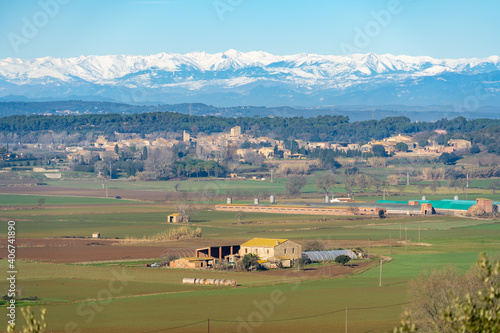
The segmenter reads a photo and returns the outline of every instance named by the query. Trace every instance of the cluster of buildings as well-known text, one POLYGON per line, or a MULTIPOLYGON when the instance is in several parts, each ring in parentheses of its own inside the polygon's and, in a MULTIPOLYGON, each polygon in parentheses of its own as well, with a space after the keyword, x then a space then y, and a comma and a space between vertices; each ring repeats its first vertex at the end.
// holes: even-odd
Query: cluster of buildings
MULTIPOLYGON (((277 158, 292 159, 305 159, 303 155, 296 153, 292 154, 291 150, 287 148, 284 140, 278 140, 267 137, 256 137, 249 134, 242 134, 241 126, 234 126, 229 132, 210 135, 199 134, 195 137, 184 130, 182 137, 174 139, 159 138, 153 139, 136 138, 111 141, 101 135, 91 145, 91 147, 73 146, 68 147, 63 144, 44 145, 39 143, 25 144, 28 149, 40 149, 65 150, 68 154, 66 158, 70 161, 87 162, 97 155, 101 159, 117 160, 119 156, 116 152, 116 147, 120 149, 131 148, 140 153, 144 147, 151 149, 162 147, 171 148, 175 145, 187 145, 196 144, 197 152, 204 156, 204 159, 217 158, 230 151, 234 154, 243 162, 248 162, 257 156, 263 159, 273 159, 277 158)), ((310 142, 299 140, 294 140, 300 149, 310 150, 321 149, 329 149, 347 152, 352 151, 370 152, 376 144, 384 147, 387 153, 393 153, 397 155, 422 155, 433 156, 445 153, 470 149, 471 141, 460 139, 453 139, 448 141, 446 145, 440 145, 433 141, 427 146, 421 148, 413 137, 399 134, 382 140, 374 140, 364 145, 352 143, 310 142), (395 148, 399 142, 405 143, 409 149, 405 153, 395 148)), ((445 130, 435 130, 436 134, 446 134, 445 130)))
POLYGON ((100 159, 105 159, 118 160, 120 155, 115 152, 116 147, 121 149, 134 147, 137 151, 142 151, 143 147, 148 147, 148 149, 154 149, 160 147, 164 147, 171 148, 175 145, 184 144, 184 141, 180 140, 159 138, 152 140, 137 138, 114 141, 110 141, 103 136, 98 136, 95 142, 92 143, 92 147, 86 148, 79 146, 66 147, 65 150, 69 153, 67 157, 69 161, 82 161, 87 162, 94 156, 99 156, 100 159))
POLYGON ((411 215, 420 214, 424 215, 441 214, 448 214, 476 216, 479 215, 496 213, 500 204, 489 199, 479 198, 475 200, 460 200, 456 195, 454 199, 432 200, 426 200, 425 196, 420 200, 399 201, 389 200, 379 200, 375 204, 356 201, 349 198, 338 198, 342 200, 330 201, 327 195, 324 203, 314 203, 302 204, 298 203, 277 205, 275 202, 275 196, 271 195, 269 204, 261 204, 258 198, 254 199, 254 204, 233 204, 231 198, 228 198, 226 204, 219 204, 215 205, 215 211, 254 213, 314 215, 327 216, 369 216, 383 218, 389 215, 411 215))
POLYGON ((254 238, 240 245, 231 245, 208 247, 196 249, 194 257, 185 257, 170 262, 169 268, 184 268, 191 269, 212 268, 220 263, 231 264, 235 264, 242 261, 243 257, 248 254, 253 254, 259 257, 258 264, 266 268, 292 267, 293 261, 302 257, 302 246, 288 239, 276 239, 254 238))
POLYGON ((337 257, 342 255, 347 256, 352 259, 361 259, 366 257, 361 249, 344 250, 302 251, 302 245, 287 239, 253 238, 240 245, 235 245, 213 246, 201 248, 195 250, 195 256, 181 258, 174 260, 169 263, 169 268, 196 269, 208 269, 220 267, 221 263, 227 265, 235 265, 243 260, 245 255, 252 254, 258 257, 258 266, 268 269, 285 268, 293 266, 295 261, 301 258, 311 262, 334 261, 337 257))
POLYGON ((364 257, 363 252, 358 249, 348 250, 312 251, 303 252, 300 244, 287 239, 254 238, 240 245, 236 245, 214 246, 196 249, 194 257, 186 257, 171 261, 168 266, 171 268, 196 269, 208 269, 217 267, 221 263, 228 265, 232 265, 242 261, 245 255, 252 254, 258 257, 258 265, 268 269, 283 268, 292 267, 295 260, 302 258, 315 262, 324 261, 333 261, 338 256, 345 255, 353 259, 360 259, 364 257))
MULTIPOLYGON (((451 153, 457 151, 469 150, 472 146, 471 141, 460 139, 452 139, 448 141, 446 145, 438 145, 435 141, 429 142, 432 144, 421 148, 413 137, 399 134, 399 135, 390 137, 382 140, 375 140, 371 141, 367 144, 360 147, 360 150, 367 152, 372 150, 373 146, 380 145, 384 147, 387 153, 394 153, 398 155, 435 155, 445 153, 451 153), (400 142, 405 143, 408 147, 408 152, 397 151, 396 146, 400 142)), ((442 133, 442 130, 436 130, 437 133, 442 133)))

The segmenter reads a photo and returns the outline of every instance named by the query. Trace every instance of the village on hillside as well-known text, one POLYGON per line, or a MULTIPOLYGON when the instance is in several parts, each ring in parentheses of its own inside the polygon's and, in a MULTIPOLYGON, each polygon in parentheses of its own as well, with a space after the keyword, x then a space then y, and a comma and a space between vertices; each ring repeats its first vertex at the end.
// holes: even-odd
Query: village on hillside
MULTIPOLYGON (((229 154, 233 154, 240 162, 249 163, 258 163, 267 160, 279 160, 308 159, 308 153, 318 149, 329 150, 346 154, 350 152, 361 153, 370 153, 376 156, 380 156, 380 147, 383 147, 383 152, 386 156, 435 158, 444 153, 450 153, 470 150, 472 145, 470 141, 462 139, 451 139, 444 142, 438 142, 434 140, 418 140, 410 136, 399 134, 380 140, 374 140, 362 145, 356 143, 330 142, 309 142, 298 139, 282 140, 273 139, 268 137, 255 137, 249 134, 243 134, 240 126, 232 127, 229 133, 222 133, 214 135, 202 135, 194 136, 184 130, 181 138, 168 138, 158 137, 154 139, 141 138, 137 135, 115 133, 115 137, 125 136, 130 137, 114 141, 101 136, 86 145, 79 145, 47 143, 27 143, 19 144, 18 159, 23 159, 23 155, 38 151, 59 152, 58 161, 64 163, 87 164, 93 159, 118 161, 125 151, 139 160, 145 154, 145 150, 152 151, 158 148, 166 148, 183 147, 187 149, 193 146, 197 157, 203 160, 221 161, 229 154), (374 152, 374 147, 379 147, 374 152)), ((446 130, 435 130, 435 138, 446 134, 446 130)), ((5 160, 15 161, 13 157, 1 156, 5 160)))

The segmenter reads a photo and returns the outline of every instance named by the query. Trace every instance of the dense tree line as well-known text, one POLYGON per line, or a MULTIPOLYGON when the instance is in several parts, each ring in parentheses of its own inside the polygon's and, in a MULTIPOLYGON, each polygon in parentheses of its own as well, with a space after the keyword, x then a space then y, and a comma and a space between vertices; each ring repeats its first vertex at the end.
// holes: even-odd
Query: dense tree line
POLYGON ((180 133, 185 130, 194 134, 201 132, 207 133, 226 132, 232 127, 241 126, 244 132, 257 136, 267 136, 287 140, 291 138, 309 141, 364 142, 374 139, 381 139, 394 134, 411 134, 439 129, 447 130, 448 134, 441 137, 442 141, 454 137, 461 137, 486 145, 491 152, 499 153, 499 146, 500 120, 488 119, 468 120, 462 117, 451 119, 444 119, 434 122, 413 122, 407 117, 393 117, 376 120, 363 121, 350 123, 347 116, 331 115, 307 118, 301 117, 286 118, 282 117, 244 117, 232 118, 212 116, 194 116, 173 112, 153 112, 146 113, 123 115, 115 114, 104 114, 53 116, 34 115, 30 116, 22 116, 18 115, 0 118, 0 134, 16 133, 21 136, 29 134, 32 138, 34 133, 61 132, 78 133, 82 135, 90 132, 111 135, 116 132, 123 133, 137 133, 141 135, 157 132, 173 132, 180 133))

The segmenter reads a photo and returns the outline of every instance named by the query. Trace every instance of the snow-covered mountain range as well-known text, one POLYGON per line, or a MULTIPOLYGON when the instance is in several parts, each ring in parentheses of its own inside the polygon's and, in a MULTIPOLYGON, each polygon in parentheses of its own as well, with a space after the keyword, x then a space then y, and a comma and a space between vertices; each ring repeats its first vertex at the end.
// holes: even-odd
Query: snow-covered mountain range
POLYGON ((0 98, 24 98, 34 100, 59 100, 63 99, 108 100, 132 103, 167 103, 200 102, 216 105, 280 105, 303 106, 342 105, 452 105, 456 108, 472 108, 487 105, 500 106, 500 60, 498 56, 467 59, 438 59, 423 57, 365 54, 342 56, 307 54, 280 56, 262 52, 243 52, 229 50, 223 53, 210 54, 203 52, 183 54, 163 53, 145 56, 119 55, 97 56, 83 56, 75 58, 57 58, 47 57, 28 60, 9 58, 0 60, 0 98))

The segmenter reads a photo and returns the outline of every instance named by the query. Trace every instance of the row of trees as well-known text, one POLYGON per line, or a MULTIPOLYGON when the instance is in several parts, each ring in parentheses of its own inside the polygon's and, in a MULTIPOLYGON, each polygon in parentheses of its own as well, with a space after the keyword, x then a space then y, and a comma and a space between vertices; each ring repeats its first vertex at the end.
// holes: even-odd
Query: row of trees
POLYGON ((225 176, 226 172, 226 168, 213 160, 203 160, 195 158, 189 152, 174 146, 173 148, 158 148, 149 150, 145 149, 137 151, 133 154, 130 152, 119 151, 117 160, 108 157, 101 160, 97 153, 89 159, 72 162, 70 165, 73 171, 88 172, 94 172, 102 176, 112 179, 117 178, 120 173, 125 173, 126 177, 135 176, 144 180, 165 180, 173 178, 196 177, 204 177, 211 176, 218 177, 225 176))
MULTIPOLYGON (((443 140, 457 134, 462 137, 484 145, 494 153, 499 153, 498 144, 500 128, 500 120, 486 119, 467 120, 462 117, 449 120, 445 119, 435 122, 426 122, 412 123, 408 117, 392 117, 379 120, 362 121, 350 123, 348 117, 342 116, 320 116, 312 118, 295 117, 289 118, 278 117, 270 118, 258 118, 250 117, 230 118, 211 116, 193 116, 172 112, 151 112, 127 115, 111 114, 88 115, 44 116, 40 115, 24 116, 19 115, 0 118, 0 132, 4 136, 15 133, 19 136, 29 135, 33 143, 51 131, 58 133, 72 133, 66 135, 65 141, 86 140, 88 132, 97 132, 112 136, 116 133, 138 133, 142 135, 155 132, 164 132, 165 128, 175 128, 178 133, 184 130, 194 133, 202 132, 208 134, 216 132, 227 132, 231 127, 239 126, 257 136, 262 135, 278 138, 296 138, 308 141, 326 141, 365 142, 374 139, 381 139, 397 133, 408 133, 431 132, 436 129, 447 129, 450 134, 443 136, 443 140)), ((300 151, 293 141, 285 144, 294 151, 300 151)), ((61 142, 62 138, 55 140, 61 142)))
MULTIPOLYGON (((392 174, 382 179, 361 173, 356 167, 345 170, 343 175, 336 174, 332 172, 328 172, 318 175, 316 179, 315 185, 319 192, 325 195, 332 195, 332 189, 336 187, 342 187, 346 193, 361 192, 371 189, 378 192, 383 188, 396 190, 401 195, 408 190, 403 179, 406 179, 403 174, 392 174)), ((464 174, 453 169, 448 169, 449 172, 443 172, 443 178, 432 179, 428 184, 417 183, 416 189, 421 196, 426 188, 436 194, 439 188, 447 187, 450 195, 453 191, 456 195, 459 189, 464 193, 466 192, 467 182, 464 174), (440 179, 445 181, 443 184, 440 179)), ((293 196, 299 195, 307 182, 306 176, 296 175, 289 177, 285 186, 286 194, 293 196)), ((496 180, 489 183, 487 187, 493 194, 500 189, 500 183, 496 180)), ((442 171, 444 169, 436 169, 442 171)))

